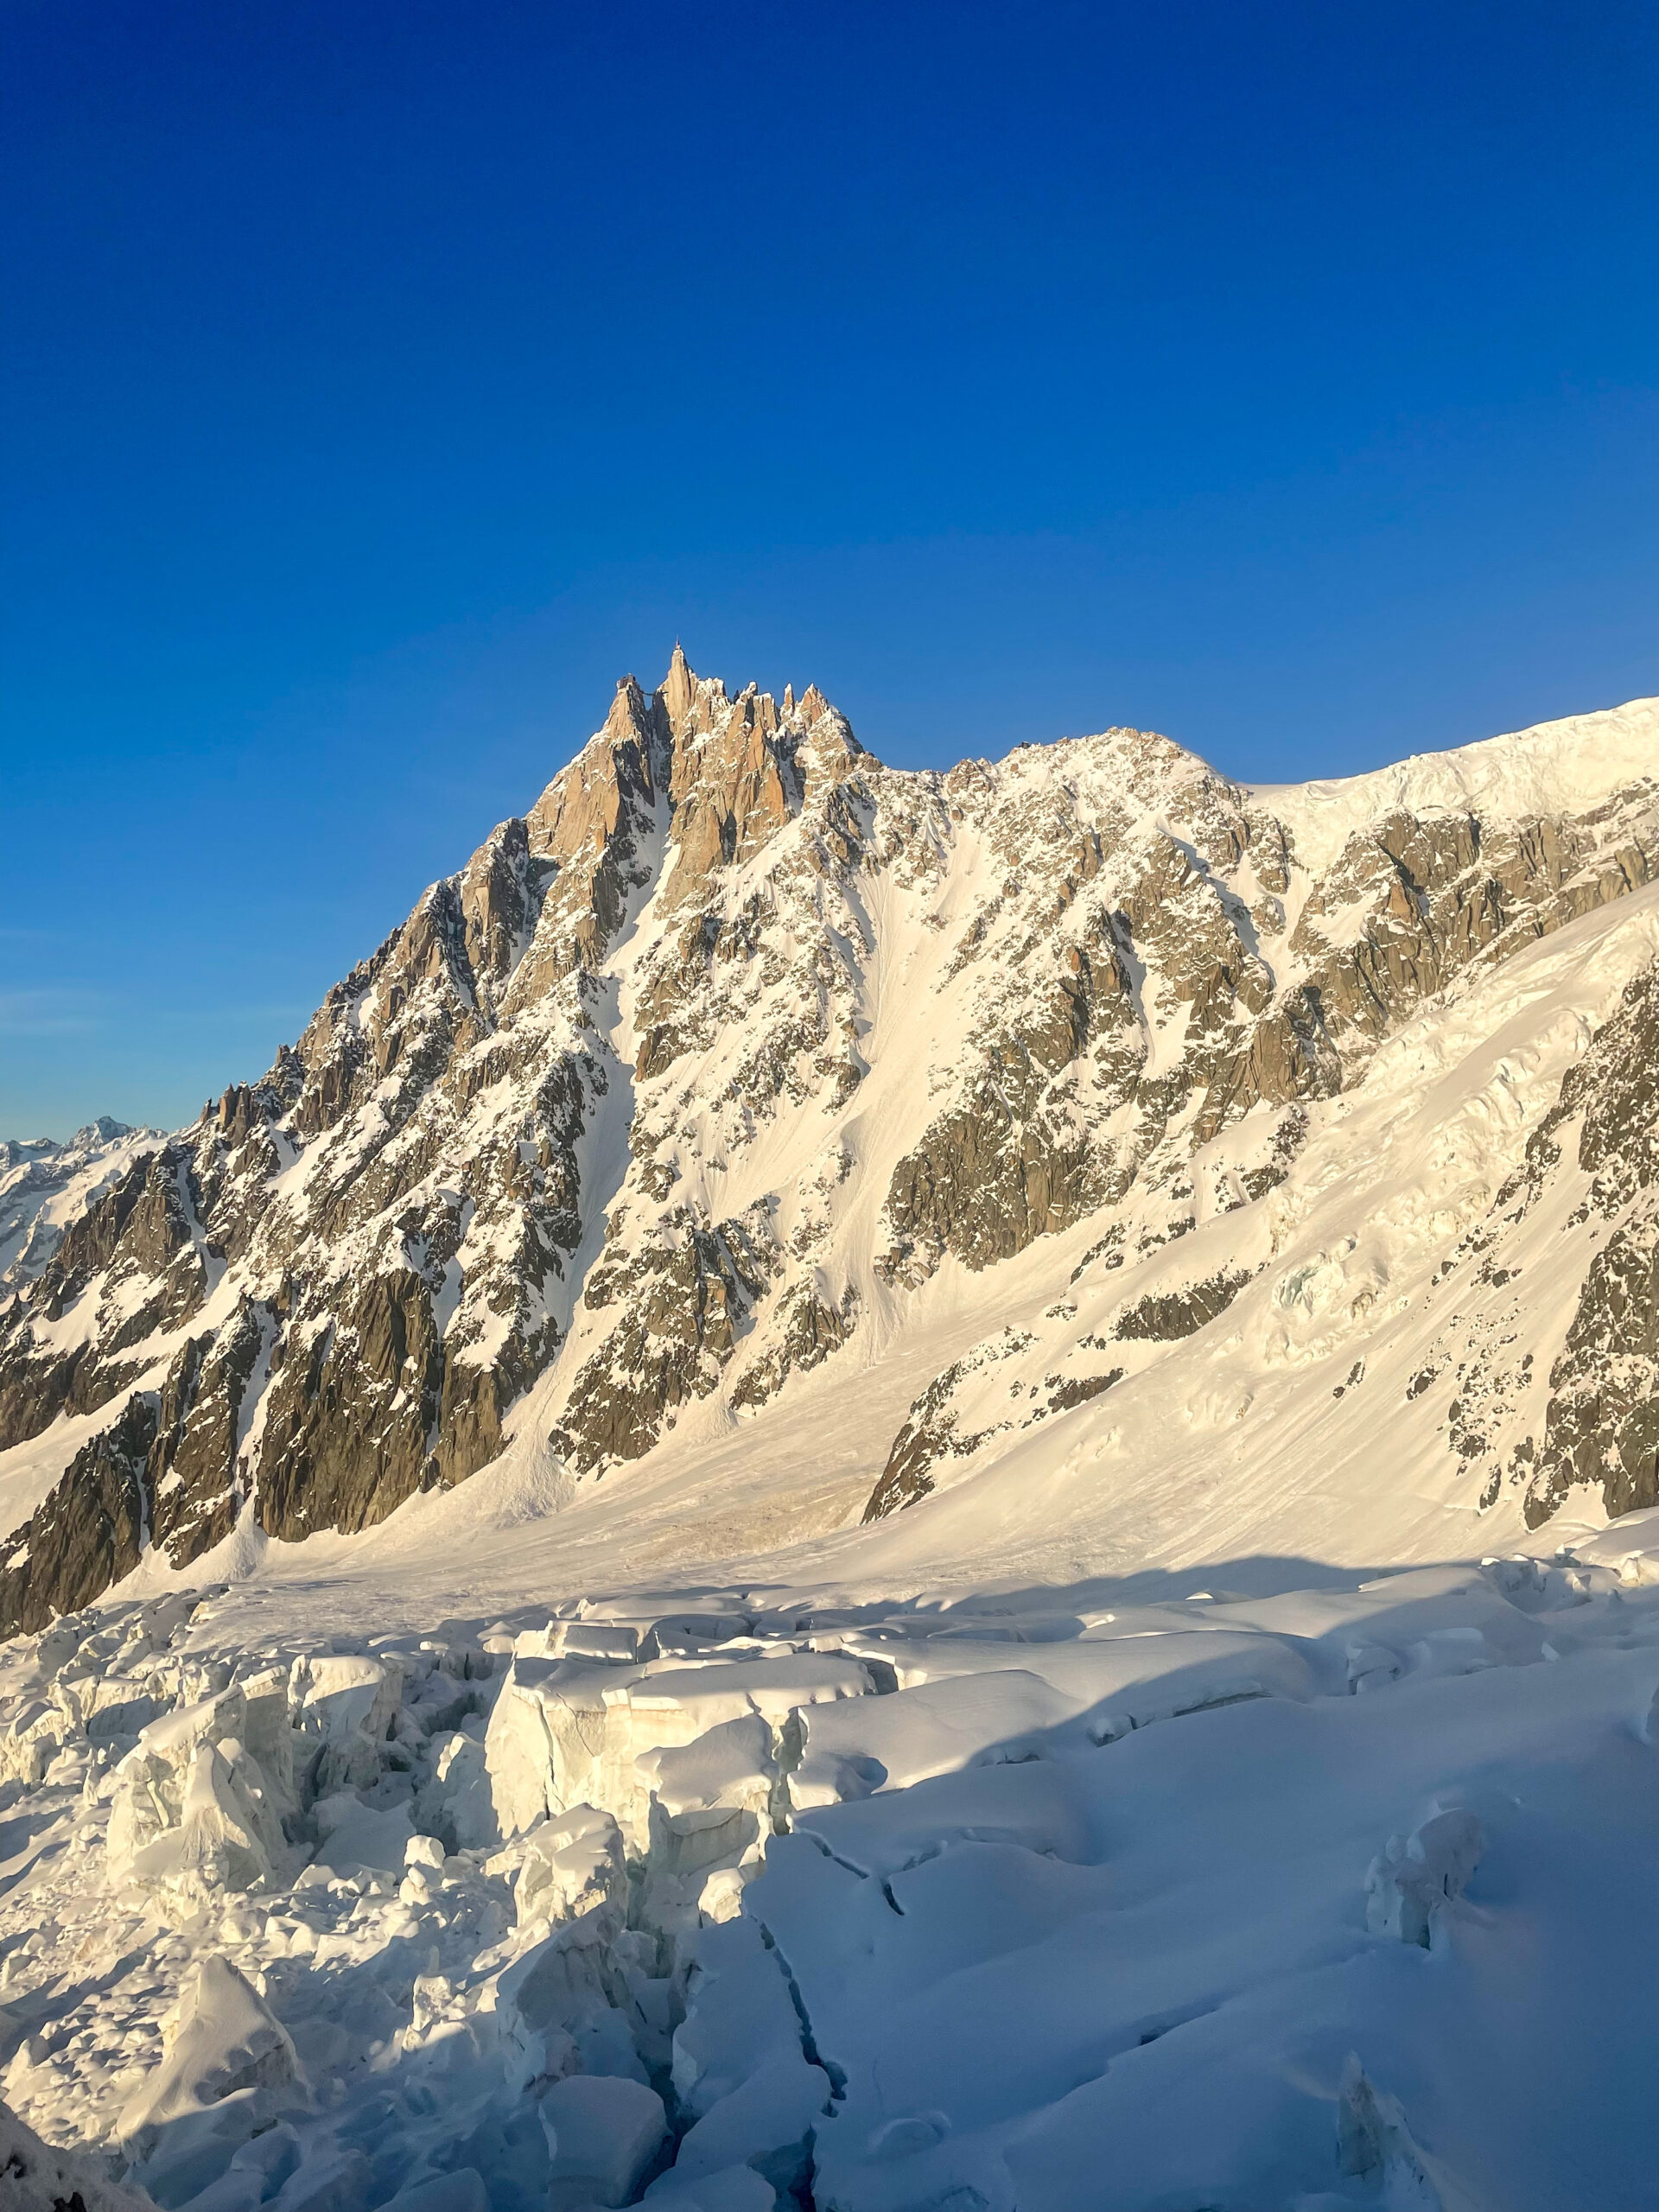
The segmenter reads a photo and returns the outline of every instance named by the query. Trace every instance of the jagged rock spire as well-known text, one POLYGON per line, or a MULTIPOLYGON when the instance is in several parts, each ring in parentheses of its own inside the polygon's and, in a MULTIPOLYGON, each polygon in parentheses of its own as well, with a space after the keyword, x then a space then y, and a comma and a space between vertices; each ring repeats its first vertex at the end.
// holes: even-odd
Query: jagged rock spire
POLYGON ((643 736, 647 726, 647 705, 644 693, 636 678, 630 673, 620 680, 604 728, 607 736, 618 740, 643 736))
POLYGON ((659 695, 668 713, 671 725, 677 733, 683 728, 696 699, 697 679, 686 660, 680 643, 677 639, 667 674, 660 689, 659 695))

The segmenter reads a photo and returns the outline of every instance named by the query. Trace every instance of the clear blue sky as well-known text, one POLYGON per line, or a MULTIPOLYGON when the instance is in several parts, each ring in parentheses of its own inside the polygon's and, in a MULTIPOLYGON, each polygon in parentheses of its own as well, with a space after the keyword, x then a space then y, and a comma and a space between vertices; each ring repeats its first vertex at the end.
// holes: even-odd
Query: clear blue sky
POLYGON ((697 666, 738 683, 817 680, 884 758, 912 766, 1125 721, 1163 729, 1245 778, 1334 772, 1659 690, 1659 14, 1649 0, 1380 5, 685 6, 283 0, 9 0, 0 70, 4 312, 0 1132, 63 1132, 99 1110, 174 1124, 297 1032, 321 993, 503 816, 523 809, 600 718, 620 671, 656 681, 677 633, 697 666))

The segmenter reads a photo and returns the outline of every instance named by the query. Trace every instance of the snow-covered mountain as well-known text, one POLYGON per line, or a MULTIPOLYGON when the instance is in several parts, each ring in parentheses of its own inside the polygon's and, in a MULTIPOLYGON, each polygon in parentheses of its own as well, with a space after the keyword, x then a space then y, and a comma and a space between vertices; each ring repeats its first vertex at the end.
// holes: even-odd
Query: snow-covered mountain
POLYGON ((0 1291, 8 1293, 38 1276, 56 1249, 66 1225, 109 1190, 139 1158, 161 1147, 166 1140, 162 1130, 133 1128, 101 1116, 63 1144, 45 1136, 31 1140, 0 1140, 0 1291))
POLYGON ((986 1512, 1025 1550, 1058 1512, 1087 1549, 1103 1484, 1192 1510, 1169 1452, 1296 1484, 1307 1451, 1393 1550, 1447 1511, 1545 1517, 1575 1484, 1600 1484, 1611 1510, 1655 1501, 1651 1337, 1608 1357, 1608 1300, 1648 1251, 1639 1095, 1652 1047, 1649 884, 1659 865, 1659 708, 1647 702, 1326 785, 1245 791, 1160 737, 1121 729, 930 774, 881 767, 817 692, 728 696, 677 652, 657 693, 623 683, 604 725, 524 817, 505 823, 326 1000, 297 1045, 163 1145, 125 1138, 124 1172, 73 1184, 85 1202, 0 1320, 0 1498, 16 1539, 0 1576, 0 1626, 35 1628, 130 1571, 149 1546, 182 1567, 250 1522, 280 1540, 369 1527, 412 1496, 506 1460, 566 1499, 692 1459, 745 1470, 790 1452, 802 1474, 799 1518, 756 1502, 753 1547, 971 1487, 914 1541, 972 1548, 986 1512), (827 1486, 796 1431, 829 1409, 854 1461, 827 1486), (1393 1475, 1376 1467, 1376 1411, 1385 1401, 1393 1475), (990 1503, 1046 1496, 1041 1525, 990 1503))
POLYGON ((54 2150, 0 2120, 29 2188, 176 2212, 560 2212, 644 2202, 664 2212, 1131 2212, 1376 2206, 1542 2212, 1652 2201, 1644 2070, 1659 1952, 1647 1897, 1659 1798, 1659 700, 1547 726, 1336 783, 1247 790, 1160 737, 1121 729, 927 775, 885 769, 817 692, 728 696, 676 657, 656 694, 627 681, 581 754, 339 987, 264 1077, 88 1178, 0 1319, 0 2048, 6 2097, 54 2150))

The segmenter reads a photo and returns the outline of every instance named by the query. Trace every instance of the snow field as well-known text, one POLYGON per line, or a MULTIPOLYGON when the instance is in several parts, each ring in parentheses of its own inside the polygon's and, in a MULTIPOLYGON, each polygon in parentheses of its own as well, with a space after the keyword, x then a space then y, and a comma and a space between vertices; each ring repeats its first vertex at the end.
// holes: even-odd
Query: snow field
POLYGON ((560 2212, 640 2202, 760 2212, 780 2195, 846 2209, 1421 2204, 1520 2209, 1649 2202, 1643 2072, 1659 1950, 1646 1895, 1659 1834, 1659 1537, 1640 1515, 1558 1558, 1424 1569, 1251 1599, 1081 1606, 979 1596, 949 1605, 830 1605, 804 1590, 648 1592, 414 1635, 243 1639, 256 1609, 232 1592, 109 1605, 6 1649, 0 1668, 0 2042, 6 2099, 29 2126, 172 2212, 560 2212))

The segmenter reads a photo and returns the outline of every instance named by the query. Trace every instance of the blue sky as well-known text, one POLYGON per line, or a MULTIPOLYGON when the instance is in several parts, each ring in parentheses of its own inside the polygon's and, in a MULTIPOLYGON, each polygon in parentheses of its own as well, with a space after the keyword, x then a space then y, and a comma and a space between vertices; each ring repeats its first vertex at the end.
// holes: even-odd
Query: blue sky
POLYGON ((655 681, 677 634, 700 669, 772 687, 817 679, 883 758, 913 766, 1126 721, 1163 729, 1243 778, 1332 773, 1659 690, 1659 16, 1649 4, 1002 6, 746 7, 284 0, 280 9, 10 0, 0 103, 0 276, 6 295, 0 598, 0 1132, 65 1132, 99 1110, 174 1124, 297 1032, 323 990, 576 749, 625 668, 655 681))

